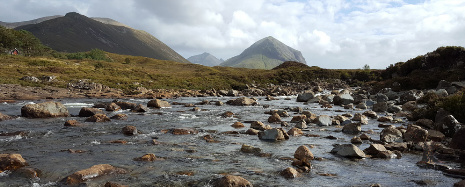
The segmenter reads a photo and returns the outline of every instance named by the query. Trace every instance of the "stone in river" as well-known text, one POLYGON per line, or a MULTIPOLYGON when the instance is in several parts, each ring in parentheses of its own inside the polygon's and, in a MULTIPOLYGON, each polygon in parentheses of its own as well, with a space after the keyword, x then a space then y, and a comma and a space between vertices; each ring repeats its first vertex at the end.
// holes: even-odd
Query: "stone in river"
POLYGON ((228 175, 216 180, 213 184, 214 187, 253 187, 253 185, 248 181, 242 177, 238 176, 231 175, 228 175))
POLYGON ((59 102, 58 102, 48 101, 50 102, 46 102, 37 104, 28 104, 22 107, 21 110, 21 116, 29 118, 40 118, 61 117, 68 117, 69 113, 67 109, 64 105, 59 102))
POLYGON ((326 115, 320 115, 320 117, 319 115, 315 121, 316 124, 320 126, 330 126, 332 124, 332 120, 330 116, 326 115))
POLYGON ((110 118, 109 118, 104 114, 96 114, 90 117, 85 120, 87 122, 107 122, 111 121, 110 118))
POLYGON ((366 157, 365 153, 356 146, 352 144, 344 144, 342 145, 336 145, 331 151, 331 152, 340 156, 354 158, 364 158, 366 157))
POLYGON ((127 172, 123 169, 119 168, 117 168, 108 164, 102 164, 98 165, 95 165, 89 168, 78 171, 70 175, 63 180, 67 185, 77 185, 86 181, 90 179, 106 175, 113 174, 123 174, 127 172))
POLYGON ((314 159, 314 157, 312 153, 308 147, 304 145, 302 145, 298 147, 294 154, 294 158, 298 159, 299 160, 305 161, 309 161, 314 159))
POLYGON ((27 166, 27 163, 25 159, 19 154, 0 154, 0 173, 6 170, 16 170, 22 167, 27 166))
POLYGON ((79 113, 79 117, 88 117, 92 116, 96 114, 103 114, 105 113, 101 110, 97 108, 84 107, 82 108, 81 109, 79 113))
POLYGON ((122 130, 123 134, 128 135, 126 136, 131 136, 139 134, 138 133, 137 128, 134 126, 128 126, 130 125, 123 127, 122 130))
POLYGON ((272 129, 265 130, 263 131, 258 133, 258 135, 259 139, 264 140, 276 141, 279 140, 285 140, 286 138, 285 133, 287 136, 287 133, 283 132, 285 131, 279 128, 274 128, 272 129))
POLYGON ((298 171, 291 167, 289 167, 280 172, 280 175, 287 179, 292 179, 300 176, 300 173, 298 171))
POLYGON ((172 106, 166 101, 161 100, 157 99, 153 100, 152 100, 148 102, 147 107, 163 108, 168 108, 172 106))

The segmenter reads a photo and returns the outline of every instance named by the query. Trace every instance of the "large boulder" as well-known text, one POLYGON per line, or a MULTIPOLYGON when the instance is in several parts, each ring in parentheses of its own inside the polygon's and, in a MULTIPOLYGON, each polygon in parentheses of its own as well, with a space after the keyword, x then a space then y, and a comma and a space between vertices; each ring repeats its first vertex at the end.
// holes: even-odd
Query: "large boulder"
POLYGON ((40 118, 61 117, 68 117, 69 113, 67 109, 63 104, 59 102, 49 101, 50 102, 46 102, 37 104, 28 104, 22 107, 21 110, 21 116, 31 118, 40 118))
POLYGON ((121 109, 125 110, 130 109, 131 109, 131 110, 135 108, 137 105, 138 104, 127 102, 117 101, 113 103, 117 104, 121 109))
POLYGON ((272 128, 274 129, 270 129, 259 132, 258 135, 259 139, 263 140, 274 141, 289 139, 289 137, 285 131, 283 129, 279 128, 272 128))
POLYGON ((450 146, 451 148, 465 150, 465 128, 461 128, 455 133, 450 144, 450 146))
POLYGON ((346 105, 352 103, 354 103, 354 99, 350 94, 346 93, 345 94, 341 94, 334 97, 333 100, 334 105, 346 105))
POLYGON ((430 119, 418 119, 415 123, 415 125, 417 125, 427 129, 433 129, 434 127, 434 121, 433 121, 430 119))
POLYGON ((9 170, 11 171, 16 170, 22 167, 27 166, 27 163, 25 159, 19 154, 0 154, 0 173, 4 171, 9 170))
POLYGON ((394 127, 396 126, 390 126, 384 129, 383 129, 380 135, 380 140, 387 143, 398 142, 402 142, 402 132, 399 130, 394 127))
POLYGON ((295 158, 302 161, 309 161, 314 159, 314 156, 308 147, 304 145, 302 145, 298 147, 294 154, 294 158, 295 158))
POLYGON ((88 117, 92 116, 96 114, 103 114, 105 113, 101 110, 97 108, 84 107, 82 108, 81 109, 79 113, 79 117, 88 117))
POLYGON ((448 137, 452 137, 462 126, 455 118, 454 116, 450 115, 446 115, 446 116, 442 118, 438 118, 441 120, 437 120, 435 124, 437 130, 443 133, 448 137))
POLYGON ((213 185, 215 187, 253 187, 253 185, 248 181, 242 177, 239 176, 227 175, 215 181, 213 185))
POLYGON ((373 107, 373 111, 378 112, 386 112, 388 110, 388 106, 387 102, 378 102, 374 104, 373 107))
POLYGON ((315 120, 315 123, 320 126, 330 126, 332 124, 332 120, 330 116, 326 115, 322 115, 318 116, 315 120))
POLYGON ((408 124, 407 130, 404 134, 404 140, 408 142, 411 141, 417 143, 426 141, 428 136, 428 131, 424 129, 423 129, 419 126, 410 124, 409 126, 408 124))
POLYGON ((157 99, 153 100, 152 100, 148 102, 147 107, 163 108, 168 108, 172 106, 166 101, 161 100, 157 99))
POLYGON ((13 117, 11 117, 11 116, 0 113, 0 121, 9 120, 13 119, 13 117))
POLYGON ((239 98, 232 100, 227 101, 227 104, 237 106, 245 106, 258 105, 257 101, 256 101, 253 99, 246 97, 243 97, 239 98))
POLYGON ((308 92, 300 94, 298 96, 296 100, 298 102, 306 102, 315 97, 315 93, 311 91, 308 91, 308 92))
POLYGON ((68 185, 77 185, 86 181, 90 179, 106 175, 117 173, 118 174, 122 174, 127 172, 123 169, 119 168, 117 168, 108 164, 101 164, 99 165, 95 165, 89 168, 75 172, 64 179, 64 182, 68 185))
POLYGON ((371 144, 369 147, 364 150, 364 154, 365 153, 369 155, 377 155, 381 152, 387 151, 387 149, 381 144, 371 144))
POLYGON ((411 90, 406 92, 400 96, 400 103, 403 104, 409 101, 415 101, 422 97, 424 95, 422 91, 417 91, 411 90))
POLYGON ((331 153, 336 154, 340 156, 354 158, 364 158, 366 157, 365 153, 356 146, 352 144, 345 144, 341 145, 336 145, 331 151, 331 153))
POLYGON ((344 125, 342 131, 344 133, 353 134, 357 134, 361 132, 361 123, 349 123, 351 124, 344 125))

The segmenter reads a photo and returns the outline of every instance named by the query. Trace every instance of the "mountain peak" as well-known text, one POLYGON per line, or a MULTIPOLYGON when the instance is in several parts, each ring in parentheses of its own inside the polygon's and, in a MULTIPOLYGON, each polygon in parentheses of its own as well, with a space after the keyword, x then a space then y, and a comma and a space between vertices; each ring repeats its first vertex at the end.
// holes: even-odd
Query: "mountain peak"
POLYGON ((217 66, 224 61, 220 60, 214 56, 207 52, 204 52, 204 53, 197 55, 192 56, 187 59, 189 61, 192 63, 200 64, 206 66, 217 66))

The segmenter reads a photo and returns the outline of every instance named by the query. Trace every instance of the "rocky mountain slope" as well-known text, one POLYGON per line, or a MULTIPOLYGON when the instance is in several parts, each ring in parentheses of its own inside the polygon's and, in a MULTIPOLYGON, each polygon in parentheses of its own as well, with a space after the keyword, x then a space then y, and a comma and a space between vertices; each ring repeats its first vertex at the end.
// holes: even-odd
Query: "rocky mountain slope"
POLYGON ((248 48, 243 51, 240 55, 233 57, 221 64, 221 66, 236 67, 258 69, 271 69, 281 64, 286 61, 295 61, 303 63, 307 63, 306 62, 300 51, 294 49, 286 45, 273 37, 269 36, 260 40, 256 42, 248 48))
POLYGON ((147 32, 130 28, 121 24, 116 24, 117 22, 109 19, 95 18, 96 20, 73 12, 67 14, 63 17, 52 19, 35 24, 26 25, 14 28, 18 30, 25 29, 40 39, 42 43, 57 51, 70 52, 77 52, 88 51, 95 48, 114 53, 148 57, 163 60, 167 60, 188 63, 188 61, 168 46, 147 32))
POLYGON ((217 66, 223 62, 225 62, 224 61, 217 58, 209 53, 206 52, 201 54, 192 56, 187 59, 189 61, 192 63, 199 64, 206 66, 211 66, 209 67, 217 66))
POLYGON ((41 22, 57 18, 61 17, 63 16, 57 15, 55 16, 49 16, 36 19, 28 21, 16 22, 4 22, 0 21, 0 25, 10 29, 15 28, 21 26, 32 24, 34 24, 41 23, 41 22))

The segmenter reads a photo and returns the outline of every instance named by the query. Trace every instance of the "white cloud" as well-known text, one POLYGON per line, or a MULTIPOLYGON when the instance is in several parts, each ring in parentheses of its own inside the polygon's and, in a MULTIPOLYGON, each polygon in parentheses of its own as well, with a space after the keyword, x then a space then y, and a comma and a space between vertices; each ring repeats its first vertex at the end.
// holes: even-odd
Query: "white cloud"
POLYGON ((67 12, 76 11, 91 17, 109 17, 137 29, 145 30, 167 44, 186 58, 206 51, 225 59, 239 54, 246 48, 256 41, 267 36, 272 36, 286 44, 302 52, 308 64, 328 68, 360 68, 367 63, 373 68, 384 68, 393 63, 404 61, 446 45, 458 45, 465 46, 465 24, 465 1, 459 0, 295 0, 238 0, 234 1, 212 0, 178 0, 174 1, 156 0, 124 0, 102 1, 52 0, 45 3, 31 0, 27 1, 12 0, 1 4, 0 11, 0 21, 23 21, 40 17, 59 14, 63 15, 67 12))

